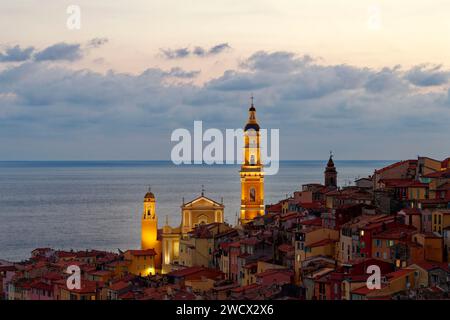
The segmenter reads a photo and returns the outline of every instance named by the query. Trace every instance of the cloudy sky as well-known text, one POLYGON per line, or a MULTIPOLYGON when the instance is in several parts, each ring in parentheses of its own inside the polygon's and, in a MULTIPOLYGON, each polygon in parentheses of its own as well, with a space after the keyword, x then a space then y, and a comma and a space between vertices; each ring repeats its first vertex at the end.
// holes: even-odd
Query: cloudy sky
POLYGON ((175 128, 193 129, 193 120, 203 120, 203 126, 221 129, 242 127, 246 120, 249 97, 253 92, 260 122, 263 127, 280 129, 281 159, 324 159, 332 148, 338 159, 404 159, 421 155, 442 158, 449 155, 450 137, 450 2, 438 0, 423 1, 419 0, 374 1, 358 0, 167 0, 163 1, 145 0, 1 0, 0 5, 0 160, 170 159, 170 135, 175 128), (81 29, 72 31, 67 26, 69 5, 78 5, 81 10, 81 29))

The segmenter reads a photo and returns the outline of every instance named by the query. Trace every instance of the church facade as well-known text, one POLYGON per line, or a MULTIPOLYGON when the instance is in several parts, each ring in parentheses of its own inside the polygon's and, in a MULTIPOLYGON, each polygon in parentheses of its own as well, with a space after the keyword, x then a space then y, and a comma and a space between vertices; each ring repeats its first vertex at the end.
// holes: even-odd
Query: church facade
MULTIPOLYGON (((181 206, 181 224, 176 227, 171 227, 167 220, 162 229, 158 229, 158 219, 156 209, 156 199, 153 193, 149 191, 144 198, 143 212, 141 222, 141 246, 142 250, 154 249, 157 255, 155 259, 155 273, 165 273, 169 272, 178 265, 180 257, 180 242, 196 227, 203 224, 224 223, 224 208, 223 200, 219 202, 205 196, 203 190, 200 196, 188 202, 183 202, 181 206)), ((259 216, 263 215, 265 211, 264 200, 264 175, 260 149, 260 128, 256 118, 256 111, 252 99, 248 121, 244 129, 244 156, 240 171, 241 189, 241 202, 239 223, 244 224, 259 216)))
POLYGON ((204 192, 198 197, 193 200, 181 205, 181 224, 177 227, 170 227, 167 220, 163 228, 158 230, 157 226, 156 199, 153 193, 149 191, 144 198, 144 206, 141 222, 141 250, 154 249, 156 253, 155 262, 155 272, 159 272, 166 273, 171 271, 173 266, 178 264, 180 249, 180 240, 190 232, 197 226, 203 224, 220 223, 224 223, 224 206, 222 202, 220 203, 205 196, 204 192))

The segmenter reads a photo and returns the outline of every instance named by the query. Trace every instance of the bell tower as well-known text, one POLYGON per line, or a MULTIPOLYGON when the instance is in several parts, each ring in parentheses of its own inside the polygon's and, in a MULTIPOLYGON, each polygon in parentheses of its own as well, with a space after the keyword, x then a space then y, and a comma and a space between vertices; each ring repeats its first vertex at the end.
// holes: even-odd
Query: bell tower
POLYGON ((156 269, 160 269, 161 265, 161 244, 158 238, 158 222, 156 212, 156 201, 154 196, 149 187, 149 190, 146 194, 144 198, 142 219, 141 220, 141 249, 145 250, 150 249, 154 249, 157 254, 155 258, 155 265, 156 269))
POLYGON ((249 109, 249 118, 244 130, 244 157, 240 172, 241 184, 241 198, 240 219, 240 223, 244 224, 256 217, 264 214, 264 176, 263 167, 260 154, 260 128, 256 118, 256 112, 252 95, 251 100, 251 105, 249 109))
POLYGON ((327 166, 324 173, 324 182, 326 187, 337 188, 337 173, 336 168, 333 161, 333 154, 330 150, 330 157, 328 161, 327 166))

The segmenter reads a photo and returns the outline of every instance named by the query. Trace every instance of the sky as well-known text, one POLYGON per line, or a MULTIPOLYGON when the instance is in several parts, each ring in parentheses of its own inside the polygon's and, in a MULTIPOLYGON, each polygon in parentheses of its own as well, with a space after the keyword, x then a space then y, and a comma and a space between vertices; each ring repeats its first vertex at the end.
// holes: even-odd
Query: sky
POLYGON ((332 149, 336 159, 405 159, 423 155, 441 159, 450 155, 450 64, 450 2, 437 0, 423 1, 310 0, 167 0, 163 1, 141 0, 1 0, 0 5, 0 160, 150 160, 169 159, 173 144, 170 140, 171 133, 178 128, 193 130, 194 120, 203 120, 203 128, 240 128, 246 123, 249 98, 253 93, 261 127, 280 130, 280 160, 305 159, 325 159, 332 149), (66 10, 74 4, 80 9, 80 29, 69 29, 67 23, 74 13, 66 10))

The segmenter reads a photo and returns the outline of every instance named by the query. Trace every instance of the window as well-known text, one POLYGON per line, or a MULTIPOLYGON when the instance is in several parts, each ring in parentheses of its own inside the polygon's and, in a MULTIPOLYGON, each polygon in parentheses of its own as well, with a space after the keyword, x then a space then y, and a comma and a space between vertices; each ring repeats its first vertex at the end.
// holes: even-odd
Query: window
POLYGON ((385 252, 383 252, 383 259, 387 259, 387 253, 385 252))
POLYGON ((255 202, 256 200, 256 190, 253 188, 251 188, 249 192, 250 200, 251 202, 255 202))
POLYGON ((251 165, 255 165, 256 164, 255 157, 254 155, 251 155, 250 159, 250 163, 251 165))

